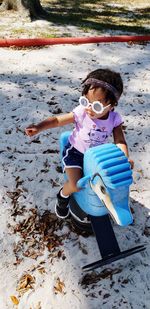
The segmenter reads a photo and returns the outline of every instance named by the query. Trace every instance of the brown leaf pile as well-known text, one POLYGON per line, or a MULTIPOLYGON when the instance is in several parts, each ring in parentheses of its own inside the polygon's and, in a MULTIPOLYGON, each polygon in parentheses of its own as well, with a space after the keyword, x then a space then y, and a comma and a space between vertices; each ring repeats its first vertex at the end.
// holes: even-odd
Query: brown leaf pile
MULTIPOLYGON (((20 241, 14 244, 14 252, 16 259, 15 265, 20 264, 24 256, 25 257, 29 257, 35 259, 39 256, 42 256, 46 247, 49 249, 51 261, 55 258, 60 258, 65 259, 63 252, 63 250, 59 248, 63 244, 62 241, 67 238, 68 238, 70 233, 61 236, 57 236, 56 231, 62 229, 64 225, 68 224, 69 230, 84 237, 89 237, 89 232, 78 230, 72 221, 64 222, 56 217, 56 215, 46 210, 42 215, 36 208, 26 209, 25 202, 24 204, 19 202, 19 198, 22 197, 26 200, 26 193, 27 189, 23 188, 19 188, 20 184, 22 183, 20 178, 16 176, 16 189, 12 192, 7 192, 7 196, 11 199, 12 209, 11 214, 15 221, 16 216, 20 216, 20 222, 14 225, 13 227, 9 225, 12 230, 12 233, 18 233, 21 237, 20 241)), ((87 254, 86 249, 82 248, 82 245, 78 248, 85 252, 82 253, 87 254)), ((47 161, 45 164, 47 165, 47 161)))
POLYGON ((16 190, 13 192, 6 192, 12 202, 12 216, 15 222, 15 217, 20 215, 20 223, 15 224, 12 229, 12 233, 17 233, 21 236, 21 240, 14 245, 14 251, 16 258, 16 263, 14 264, 18 264, 23 260, 23 256, 28 257, 35 259, 39 256, 43 255, 45 247, 47 247, 51 254, 51 258, 56 257, 61 258, 65 258, 62 250, 58 250, 58 247, 62 245, 62 241, 67 237, 67 235, 57 236, 55 232, 63 227, 64 223, 57 218, 56 215, 46 210, 43 214, 40 214, 36 208, 26 209, 26 207, 19 204, 19 197, 24 194, 23 190, 16 187, 16 190))
POLYGON ((98 282, 103 279, 110 278, 110 280, 112 280, 112 276, 115 274, 119 273, 123 270, 121 269, 123 268, 119 267, 114 269, 109 268, 105 269, 99 273, 97 273, 94 271, 91 273, 89 273, 83 276, 80 282, 81 286, 83 286, 85 289, 88 285, 93 284, 94 284, 98 282))
POLYGON ((12 192, 7 192, 7 196, 11 199, 12 205, 12 216, 23 214, 22 213, 23 210, 22 207, 19 207, 19 204, 18 200, 19 198, 23 192, 23 190, 19 188, 18 187, 18 179, 16 182, 16 190, 12 192))
POLYGON ((15 225, 13 228, 13 233, 19 233, 22 239, 16 244, 14 244, 14 251, 16 258, 16 264, 20 263, 23 257, 23 256, 28 257, 35 259, 39 256, 43 255, 46 246, 51 254, 51 257, 65 258, 63 254, 63 250, 57 248, 62 245, 62 241, 67 237, 67 235, 57 236, 55 232, 63 227, 63 223, 57 219, 56 215, 46 211, 41 215, 37 209, 31 208, 33 209, 28 210, 28 217, 15 225))
MULTIPOLYGON (((57 219, 56 215, 48 211, 46 211, 42 214, 35 208, 26 209, 25 205, 20 205, 19 198, 23 196, 25 199, 25 193, 26 191, 22 188, 18 188, 18 183, 20 179, 16 177, 16 188, 14 192, 6 192, 12 202, 12 212, 11 214, 14 219, 15 223, 13 227, 9 225, 11 229, 13 234, 19 234, 20 240, 16 243, 14 243, 14 253, 16 257, 16 261, 13 265, 17 265, 21 263, 24 257, 29 257, 35 259, 39 256, 43 255, 45 248, 47 248, 49 252, 49 256, 51 263, 54 258, 59 258, 66 259, 62 248, 59 247, 63 245, 63 240, 69 237, 70 232, 66 233, 65 235, 59 236, 56 233, 57 230, 62 230, 63 226, 67 224, 70 230, 85 237, 89 237, 88 236, 85 231, 79 233, 74 226, 71 221, 68 220, 67 223, 65 221, 57 219), (20 222, 16 224, 16 216, 20 216, 20 222)), ((80 244, 79 249, 85 254, 87 254, 86 248, 81 245, 80 244)))

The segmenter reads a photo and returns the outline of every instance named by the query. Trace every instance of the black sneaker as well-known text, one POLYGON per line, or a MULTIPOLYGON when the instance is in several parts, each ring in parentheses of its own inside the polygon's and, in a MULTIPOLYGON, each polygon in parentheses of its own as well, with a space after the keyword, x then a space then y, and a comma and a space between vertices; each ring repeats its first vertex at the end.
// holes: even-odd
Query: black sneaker
POLYGON ((61 197, 60 192, 59 190, 59 193, 57 195, 57 200, 55 206, 55 212, 57 216, 58 217, 62 219, 64 219, 68 217, 69 217, 69 205, 68 205, 70 197, 66 198, 61 197))

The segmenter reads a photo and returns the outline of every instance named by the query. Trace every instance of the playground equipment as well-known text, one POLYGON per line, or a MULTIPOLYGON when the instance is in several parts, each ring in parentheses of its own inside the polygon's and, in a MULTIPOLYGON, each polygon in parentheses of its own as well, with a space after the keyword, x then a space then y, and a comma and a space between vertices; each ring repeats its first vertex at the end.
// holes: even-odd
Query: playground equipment
MULTIPOLYGON (((105 144, 88 149, 84 155, 84 166, 83 170, 84 174, 82 178, 78 181, 77 185, 81 190, 78 192, 72 194, 69 204, 71 214, 76 223, 81 229, 88 228, 91 226, 95 235, 101 255, 102 259, 87 265, 82 268, 84 270, 91 270, 144 250, 146 249, 144 245, 140 245, 128 250, 121 252, 110 221, 109 214, 117 224, 123 227, 127 226, 133 222, 133 217, 129 205, 129 187, 132 182, 132 172, 127 158, 123 152, 114 144, 109 144, 105 144)), ((60 143, 61 154, 70 134, 69 131, 61 134, 60 143)))

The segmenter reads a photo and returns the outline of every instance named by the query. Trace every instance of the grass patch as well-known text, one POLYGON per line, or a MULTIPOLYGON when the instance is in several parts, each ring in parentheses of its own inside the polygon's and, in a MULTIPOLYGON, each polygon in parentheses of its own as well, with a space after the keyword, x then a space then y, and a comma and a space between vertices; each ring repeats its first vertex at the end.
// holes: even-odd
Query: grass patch
POLYGON ((143 34, 150 33, 150 29, 148 28, 150 17, 150 7, 136 7, 137 1, 132 1, 132 6, 135 2, 135 7, 134 9, 127 6, 127 2, 129 5, 131 1, 127 1, 126 5, 124 5, 124 1, 119 1, 119 0, 114 3, 113 1, 109 1, 109 6, 107 1, 102 1, 96 0, 91 5, 91 1, 65 0, 67 1, 51 0, 43 0, 41 2, 43 6, 49 13, 49 20, 55 24, 60 25, 73 25, 81 28, 82 29, 96 30, 102 32, 111 30, 112 31, 116 31, 129 33, 130 32, 134 33, 143 34))
MULTIPOLYGON (((26 33, 28 33, 28 37, 35 37, 35 30, 19 29, 12 29, 12 31, 11 31, 14 36, 16 37, 17 36, 18 38, 20 34, 23 35, 27 36, 26 35, 26 33)), ((44 37, 42 38, 53 38, 57 37, 56 32, 53 31, 53 32, 36 31, 36 37, 40 38, 44 37)))
POLYGON ((141 1, 136 0, 128 1, 119 0, 111 1, 105 1, 95 0, 94 3, 92 1, 80 0, 41 0, 41 3, 44 9, 48 12, 47 23, 43 24, 30 24, 30 18, 18 15, 16 11, 0 12, 1 23, 0 24, 0 37, 13 35, 16 37, 22 36, 27 37, 40 37, 51 38, 63 36, 65 37, 73 35, 68 26, 76 26, 79 31, 79 36, 81 32, 88 33, 95 29, 95 35, 100 35, 105 33, 118 34, 150 34, 150 5, 147 0, 143 0, 143 5, 141 5, 141 1))

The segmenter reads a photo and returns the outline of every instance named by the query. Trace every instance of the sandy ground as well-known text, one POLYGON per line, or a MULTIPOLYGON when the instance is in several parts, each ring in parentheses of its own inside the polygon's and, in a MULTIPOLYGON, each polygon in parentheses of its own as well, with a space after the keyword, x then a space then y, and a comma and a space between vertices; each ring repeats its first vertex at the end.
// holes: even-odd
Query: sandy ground
POLYGON ((1 121, 0 138, 0 198, 1 202, 0 225, 0 309, 54 309, 58 308, 87 309, 126 309, 131 308, 135 309, 150 308, 150 249, 149 245, 150 225, 149 187, 150 189, 149 165, 150 137, 149 133, 150 99, 149 85, 150 77, 150 66, 149 62, 150 44, 137 44, 113 43, 115 44, 57 46, 31 49, 0 49, 0 102, 1 110, 0 117, 1 121), (124 93, 117 109, 123 116, 126 136, 131 156, 135 160, 134 182, 131 188, 131 206, 134 218, 134 224, 126 228, 122 228, 113 223, 114 230, 121 250, 127 249, 139 244, 147 244, 146 251, 119 261, 87 274, 83 273, 81 267, 100 258, 96 241, 93 236, 79 235, 73 229, 69 221, 61 222, 53 215, 56 194, 63 182, 63 176, 60 171, 59 138, 61 132, 73 128, 69 126, 47 131, 31 139, 24 135, 24 128, 32 122, 37 122, 51 115, 67 112, 77 105, 81 90, 80 81, 86 76, 88 72, 99 67, 108 67, 121 73, 124 83, 124 93))

